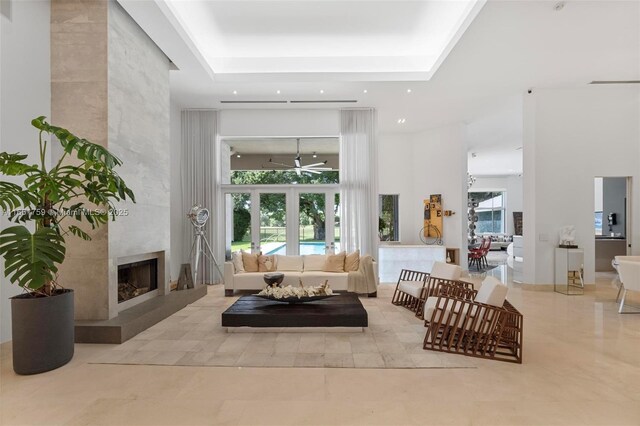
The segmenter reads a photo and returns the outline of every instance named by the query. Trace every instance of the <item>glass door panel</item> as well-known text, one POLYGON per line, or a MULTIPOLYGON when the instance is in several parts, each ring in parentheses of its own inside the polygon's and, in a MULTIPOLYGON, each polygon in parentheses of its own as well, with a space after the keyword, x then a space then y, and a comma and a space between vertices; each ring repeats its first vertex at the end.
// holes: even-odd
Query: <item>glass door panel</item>
POLYGON ((225 249, 225 258, 230 259, 231 253, 240 250, 250 252, 252 248, 251 211, 251 193, 235 193, 225 194, 225 214, 226 218, 225 223, 226 228, 225 249))
POLYGON ((259 242, 258 249, 264 254, 287 254, 286 241, 287 243, 287 202, 285 193, 259 193, 259 200, 260 207, 259 214, 259 242))
POLYGON ((316 254, 325 254, 327 245, 326 240, 327 236, 326 231, 327 220, 326 215, 326 201, 324 193, 299 193, 299 255, 316 254))
POLYGON ((341 250, 341 246, 340 241, 341 237, 340 226, 340 194, 338 193, 333 194, 334 202, 333 208, 334 216, 334 227, 332 237, 333 235, 333 248, 335 253, 339 253, 341 250))

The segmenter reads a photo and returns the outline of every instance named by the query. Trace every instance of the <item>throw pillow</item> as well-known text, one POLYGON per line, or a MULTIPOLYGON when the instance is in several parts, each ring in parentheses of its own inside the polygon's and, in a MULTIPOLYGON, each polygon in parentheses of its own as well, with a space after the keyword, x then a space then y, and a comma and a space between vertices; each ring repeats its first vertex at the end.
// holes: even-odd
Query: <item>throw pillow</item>
POLYGON ((242 252, 242 256, 243 264, 245 272, 258 272, 259 270, 258 263, 258 259, 259 253, 253 254, 242 252))
POLYGON ((243 263, 242 255, 242 251, 238 251, 233 253, 232 254, 232 262, 234 266, 235 272, 236 273, 244 273, 245 271, 243 263))
POLYGON ((346 271, 344 269, 346 253, 343 251, 338 254, 334 255, 328 255, 324 267, 323 271, 328 272, 334 272, 341 273, 346 271))
POLYGON ((304 265, 304 271, 323 271, 326 260, 326 255, 317 254, 319 255, 303 255, 304 265))
POLYGON ((260 254, 258 257, 258 271, 261 272, 270 272, 275 271, 275 260, 274 256, 270 255, 264 255, 260 254))
POLYGON ((360 259, 360 253, 359 249, 353 252, 346 255, 345 260, 344 270, 347 272, 352 271, 358 271, 359 267, 360 259))

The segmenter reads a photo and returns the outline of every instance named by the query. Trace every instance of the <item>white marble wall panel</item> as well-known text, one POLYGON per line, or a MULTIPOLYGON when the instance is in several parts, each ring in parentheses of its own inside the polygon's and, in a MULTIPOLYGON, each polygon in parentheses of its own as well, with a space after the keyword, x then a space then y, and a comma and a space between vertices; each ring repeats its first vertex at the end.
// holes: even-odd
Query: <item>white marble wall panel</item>
MULTIPOLYGON (((109 150, 125 162, 118 172, 136 194, 136 203, 122 203, 118 205, 128 213, 109 224, 109 253, 111 273, 110 311, 113 316, 117 311, 117 278, 118 258, 153 252, 170 252, 170 116, 169 61, 162 52, 117 2, 109 2, 109 71, 108 76, 109 150)), ((169 273, 167 269, 164 274, 165 283, 158 283, 161 295, 167 288, 169 273)), ((162 262, 168 269, 170 262, 162 262)))
MULTIPOLYGON (((86 242, 76 238, 68 238, 67 258, 60 271, 60 280, 64 286, 75 290, 76 320, 102 320, 117 316, 117 272, 118 258, 152 252, 161 252, 168 257, 170 245, 170 211, 169 114, 170 110, 169 87, 169 60, 116 1, 52 0, 51 5, 51 74, 52 122, 107 148, 125 162, 118 171, 135 193, 138 204, 125 203, 115 206, 129 212, 91 234, 94 241, 86 242)), ((159 284, 160 295, 168 290, 169 262, 164 261, 164 282, 159 284)))

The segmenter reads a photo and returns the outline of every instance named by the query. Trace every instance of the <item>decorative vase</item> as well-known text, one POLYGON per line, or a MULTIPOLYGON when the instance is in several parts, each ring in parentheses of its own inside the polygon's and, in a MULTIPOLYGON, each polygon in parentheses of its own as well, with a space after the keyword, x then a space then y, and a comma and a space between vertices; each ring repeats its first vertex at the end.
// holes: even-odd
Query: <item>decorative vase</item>
POLYGON ((74 352, 74 294, 72 289, 64 289, 49 297, 35 297, 31 294, 22 294, 11 298, 13 363, 14 372, 21 375, 28 375, 40 373, 52 370, 64 365, 72 359, 74 352))

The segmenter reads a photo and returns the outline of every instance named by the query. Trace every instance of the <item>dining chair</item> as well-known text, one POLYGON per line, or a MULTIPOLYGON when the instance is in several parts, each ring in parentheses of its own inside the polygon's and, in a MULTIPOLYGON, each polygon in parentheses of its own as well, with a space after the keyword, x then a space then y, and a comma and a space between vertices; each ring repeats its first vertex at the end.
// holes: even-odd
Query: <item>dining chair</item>
POLYGON ((624 307, 626 296, 628 291, 635 291, 640 292, 640 260, 630 259, 628 258, 637 258, 637 256, 617 256, 616 259, 618 264, 617 267, 618 272, 621 283, 622 296, 618 311, 621 314, 640 314, 640 310, 634 311, 624 311, 624 307))

